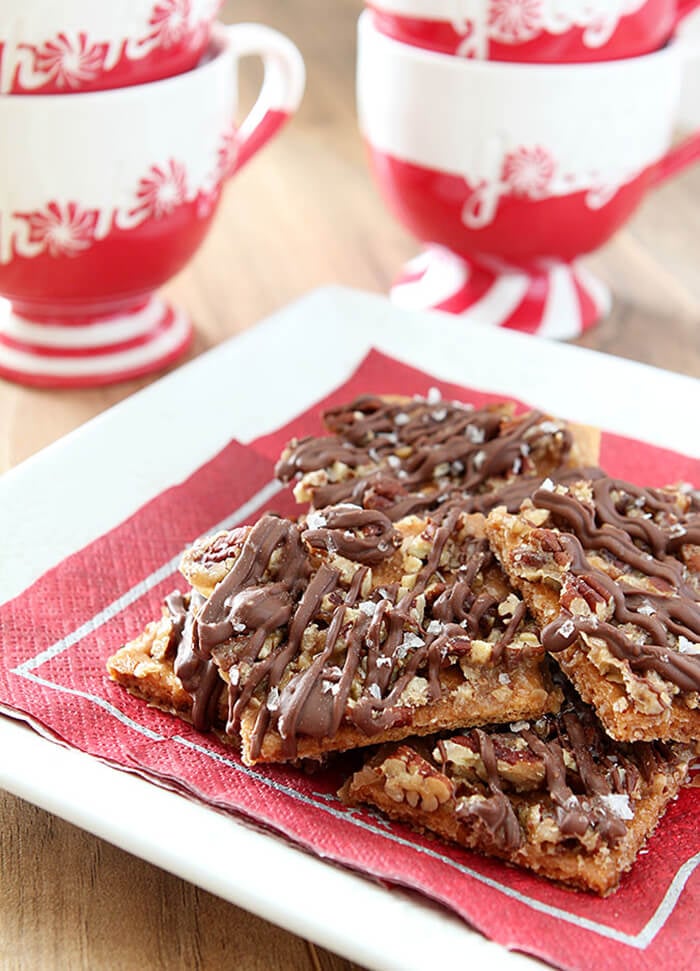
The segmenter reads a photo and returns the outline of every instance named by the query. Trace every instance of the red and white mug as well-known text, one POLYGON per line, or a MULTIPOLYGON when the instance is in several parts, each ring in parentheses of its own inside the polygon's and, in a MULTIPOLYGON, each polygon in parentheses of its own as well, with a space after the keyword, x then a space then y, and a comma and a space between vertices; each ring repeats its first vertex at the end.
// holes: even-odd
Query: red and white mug
POLYGON ((412 266, 404 277, 399 297, 406 303, 463 312, 483 299, 483 320, 538 331, 555 336, 570 337, 597 319, 606 304, 599 288, 572 264, 576 258, 601 246, 631 216, 649 189, 700 157, 700 133, 670 149, 681 89, 682 46, 676 41, 657 53, 623 61, 577 65, 534 65, 483 63, 442 55, 399 43, 379 32, 367 12, 360 17, 357 77, 358 112, 373 176, 389 208, 417 239, 441 247, 431 265, 412 266), (546 290, 555 283, 559 287, 558 316, 549 314, 546 290), (509 296, 503 303, 491 292, 499 283, 509 296), (470 265, 465 269, 449 264, 449 253, 470 265))
POLYGON ((216 26, 206 58, 193 71, 149 84, 85 94, 0 98, 0 127, 4 134, 3 178, 0 182, 0 294, 6 298, 0 309, 0 375, 21 382, 47 386, 103 384, 142 374, 168 364, 185 349, 192 333, 188 318, 156 297, 153 292, 181 269, 196 250, 210 226, 225 181, 270 139, 300 104, 306 75, 300 53, 286 37, 260 24, 239 24, 227 27, 216 26), (266 72, 257 102, 239 128, 233 126, 238 102, 236 70, 240 57, 261 55, 266 72))
POLYGON ((376 28, 397 41, 439 52, 484 60, 539 63, 591 62, 635 57, 657 50, 669 40, 679 22, 700 4, 700 0, 367 0, 376 28))
POLYGON ((54 94, 91 91, 146 83, 188 71, 196 65, 207 46, 221 0, 119 0, 115 3, 98 0, 0 0, 0 94, 54 94))

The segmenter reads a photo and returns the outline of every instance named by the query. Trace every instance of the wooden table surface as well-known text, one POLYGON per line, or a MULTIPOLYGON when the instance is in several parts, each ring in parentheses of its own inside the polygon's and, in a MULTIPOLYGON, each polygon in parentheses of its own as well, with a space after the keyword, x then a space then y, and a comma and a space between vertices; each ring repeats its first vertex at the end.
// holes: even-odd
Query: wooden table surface
MULTIPOLYGON (((278 27, 296 41, 307 63, 308 83, 304 104, 294 122, 228 189, 213 229, 192 263, 166 288, 169 296, 191 313, 198 329, 192 356, 250 326, 279 307, 315 287, 333 282, 384 293, 402 262, 416 253, 416 243, 388 216, 369 178, 356 125, 354 102, 354 33, 361 0, 236 0, 223 6, 223 20, 257 20, 278 27)), ((349 969, 352 964, 210 895, 12 796, 0 793, 0 968, 5 969, 187 969, 349 969)), ((623 232, 588 264, 614 288, 615 306, 610 318, 579 342, 583 345, 700 377, 700 166, 655 193, 623 232)), ((144 380, 106 389, 54 392, 25 389, 0 381, 0 473, 149 382, 144 380)), ((251 63, 242 74, 242 101, 252 100, 260 69, 251 63)))

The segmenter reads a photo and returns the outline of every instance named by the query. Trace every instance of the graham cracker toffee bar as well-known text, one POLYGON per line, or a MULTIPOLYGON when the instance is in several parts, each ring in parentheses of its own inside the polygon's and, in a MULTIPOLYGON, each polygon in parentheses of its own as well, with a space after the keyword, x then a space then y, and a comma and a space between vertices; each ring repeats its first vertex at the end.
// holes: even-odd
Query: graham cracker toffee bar
POLYGON ((614 890, 686 778, 690 752, 686 748, 659 743, 614 743, 602 730, 593 713, 572 695, 557 715, 547 715, 536 721, 484 728, 436 739, 412 739, 382 748, 341 790, 341 796, 352 804, 372 804, 391 817, 484 854, 494 856, 570 886, 604 895, 614 890))
POLYGON ((533 489, 537 479, 570 467, 596 464, 599 448, 599 433, 591 428, 572 426, 534 410, 515 417, 513 405, 497 404, 477 409, 461 402, 444 401, 434 389, 425 400, 366 396, 324 414, 330 435, 291 441, 279 461, 276 472, 283 482, 296 480, 295 497, 316 507, 347 500, 369 508, 379 508, 395 520, 410 514, 426 514, 451 498, 460 498, 466 511, 487 511, 505 487, 527 481, 519 501, 533 489))
MULTIPOLYGON (((251 763, 295 760, 446 728, 537 716, 558 706, 561 693, 551 685, 542 661, 544 653, 520 598, 511 589, 484 539, 483 517, 454 510, 440 524, 412 516, 394 523, 382 513, 342 503, 305 516, 297 523, 267 514, 253 527, 218 535, 193 547, 183 559, 183 572, 197 584, 183 618, 176 597, 168 605, 172 630, 166 662, 193 699, 192 717, 199 728, 211 727, 211 719, 196 716, 218 711, 222 693, 227 699, 226 731, 234 741, 240 739, 244 761, 251 763), (230 568, 215 585, 208 578, 230 562, 230 568)), ((110 661, 110 674, 133 692, 145 698, 133 675, 132 643, 110 661)))
POLYGON ((490 543, 514 585, 518 587, 542 629, 543 642, 585 700, 594 706, 608 733, 619 740, 664 739, 687 741, 700 739, 700 517, 689 494, 678 490, 647 489, 607 477, 563 486, 552 483, 534 493, 515 516, 499 508, 490 513, 486 527, 490 543))

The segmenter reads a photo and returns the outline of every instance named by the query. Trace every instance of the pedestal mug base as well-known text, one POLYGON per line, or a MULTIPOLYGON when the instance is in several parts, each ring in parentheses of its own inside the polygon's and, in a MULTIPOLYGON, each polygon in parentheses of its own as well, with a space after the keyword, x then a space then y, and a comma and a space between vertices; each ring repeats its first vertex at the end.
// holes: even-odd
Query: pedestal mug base
POLYGON ((607 288, 579 263, 548 262, 528 271, 495 263, 481 264, 464 259, 442 246, 431 245, 406 265, 391 289, 391 299, 396 304, 409 309, 434 309, 462 316, 470 324, 493 327, 498 326, 544 337, 563 340, 576 338, 608 314, 612 300, 607 288))
POLYGON ((27 316, 16 314, 6 300, 0 307, 0 377, 31 386, 75 388, 111 384, 139 377, 165 368, 176 361, 187 349, 192 339, 192 325, 187 315, 157 297, 153 296, 132 309, 106 316, 33 320, 27 316))

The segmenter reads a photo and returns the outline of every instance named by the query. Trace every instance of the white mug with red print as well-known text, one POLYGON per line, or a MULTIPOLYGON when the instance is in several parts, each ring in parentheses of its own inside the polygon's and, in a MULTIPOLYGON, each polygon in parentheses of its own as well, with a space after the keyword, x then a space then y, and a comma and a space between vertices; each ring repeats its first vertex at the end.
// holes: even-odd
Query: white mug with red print
POLYGON ((66 0, 0 0, 0 94, 27 93, 55 94, 96 90, 145 83, 184 72, 194 67, 206 48, 221 0, 66 0))
POLYGON ((535 63, 558 63, 600 61, 639 56, 657 50, 669 40, 680 21, 700 4, 700 0, 367 0, 377 29, 400 42, 457 56, 487 60, 535 63))
POLYGON ((46 386, 102 384, 138 375, 166 365, 185 349, 192 333, 189 319, 154 295, 155 290, 181 269, 195 251, 208 230, 225 181, 271 138, 298 106, 304 89, 304 64, 294 44, 274 30, 255 24, 241 24, 217 28, 202 64, 187 73, 153 83, 85 94, 21 96, 0 96, 0 125, 4 143, 0 195, 0 292, 7 300, 0 309, 0 376, 46 386), (234 125, 237 105, 236 67, 240 56, 261 55, 266 70, 262 90, 250 114, 237 129, 234 125))
POLYGON ((360 18, 357 80, 359 118, 375 180, 390 209, 417 238, 433 246, 407 269, 392 294, 405 305, 471 313, 472 318, 563 338, 574 336, 601 316, 609 302, 602 288, 574 261, 600 246, 629 218, 650 188, 700 157, 700 134, 673 149, 669 148, 680 99, 682 58, 678 42, 650 55, 619 61, 578 65, 499 64, 459 59, 399 43, 379 32, 367 12, 360 18))

